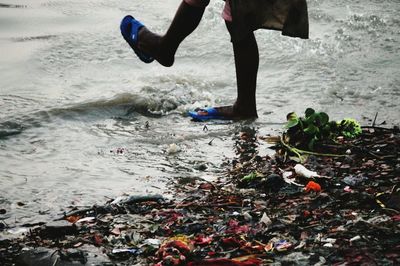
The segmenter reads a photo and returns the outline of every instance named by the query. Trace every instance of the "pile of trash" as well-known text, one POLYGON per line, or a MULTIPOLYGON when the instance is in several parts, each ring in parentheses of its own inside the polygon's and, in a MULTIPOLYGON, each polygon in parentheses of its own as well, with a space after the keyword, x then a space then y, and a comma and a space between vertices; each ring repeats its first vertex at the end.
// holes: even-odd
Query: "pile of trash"
MULTIPOLYGON (((344 156, 331 157, 309 155, 307 159, 301 162, 277 155, 273 157, 258 155, 258 146, 262 139, 254 129, 246 128, 236 136, 237 157, 231 163, 226 175, 214 182, 200 181, 177 186, 177 199, 169 200, 160 195, 130 196, 117 198, 103 205, 81 210, 72 210, 53 222, 27 225, 29 231, 19 238, 0 239, 0 265, 145 265, 230 266, 270 265, 389 265, 400 264, 400 137, 398 129, 364 129, 362 135, 353 141, 345 143, 344 156)), ((9 230, 5 225, 0 230, 9 230)))

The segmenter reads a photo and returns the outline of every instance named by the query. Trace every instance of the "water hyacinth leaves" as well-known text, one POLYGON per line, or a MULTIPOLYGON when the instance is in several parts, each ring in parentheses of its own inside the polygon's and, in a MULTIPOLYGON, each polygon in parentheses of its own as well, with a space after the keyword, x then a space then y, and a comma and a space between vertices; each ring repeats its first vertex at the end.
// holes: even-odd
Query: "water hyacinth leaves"
POLYGON ((329 117, 326 113, 322 112, 315 112, 315 110, 311 108, 307 108, 305 112, 305 117, 298 117, 296 113, 292 112, 287 115, 287 121, 286 128, 288 129, 287 133, 289 137, 292 141, 301 142, 296 144, 300 144, 310 150, 314 150, 314 146, 317 141, 323 140, 330 137, 331 133, 331 126, 329 122, 329 117))
POLYGON ((287 115, 287 121, 286 128, 290 128, 294 127, 298 125, 300 120, 299 119, 296 113, 292 112, 287 115))
POLYGON ((347 118, 339 122, 337 122, 337 126, 339 131, 340 131, 340 134, 347 138, 354 138, 358 136, 362 133, 362 130, 360 125, 355 119, 347 118))

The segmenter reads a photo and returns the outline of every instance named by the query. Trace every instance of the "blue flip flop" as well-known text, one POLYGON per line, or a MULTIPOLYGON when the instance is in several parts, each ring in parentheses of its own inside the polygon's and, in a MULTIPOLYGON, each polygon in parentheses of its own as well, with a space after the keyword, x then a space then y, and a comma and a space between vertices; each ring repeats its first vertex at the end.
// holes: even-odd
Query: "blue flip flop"
POLYGON ((230 119, 226 117, 221 114, 217 109, 213 107, 208 107, 210 108, 203 108, 197 109, 194 111, 190 111, 189 110, 188 115, 193 118, 194 121, 201 121, 199 122, 210 120, 226 120, 230 119), (208 113, 206 114, 199 114, 199 112, 208 113))
POLYGON ((137 46, 138 42, 138 35, 140 29, 145 26, 141 23, 142 22, 136 20, 136 19, 129 15, 125 16, 121 22, 120 27, 121 33, 123 37, 134 51, 139 58, 141 60, 146 63, 150 63, 154 61, 153 57, 139 50, 137 46))

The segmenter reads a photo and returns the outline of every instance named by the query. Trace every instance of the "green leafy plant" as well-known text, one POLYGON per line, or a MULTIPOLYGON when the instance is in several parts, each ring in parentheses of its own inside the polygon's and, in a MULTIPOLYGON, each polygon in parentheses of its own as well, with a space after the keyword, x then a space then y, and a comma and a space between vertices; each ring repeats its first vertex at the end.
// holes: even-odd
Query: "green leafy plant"
POLYGON ((315 143, 322 141, 331 139, 332 132, 333 128, 335 131, 337 124, 335 123, 329 122, 329 117, 327 113, 321 112, 317 112, 311 108, 307 108, 304 117, 298 117, 296 113, 292 112, 287 115, 287 122, 286 126, 287 130, 287 134, 286 134, 288 143, 300 148, 305 148, 309 150, 314 150, 315 143))
POLYGON ((315 150, 317 144, 333 142, 338 136, 343 136, 347 138, 354 138, 361 134, 362 130, 360 125, 355 119, 345 119, 339 122, 333 121, 329 121, 329 116, 324 112, 317 112, 311 108, 307 108, 304 117, 300 117, 294 112, 288 114, 286 127, 287 129, 284 140, 286 143, 294 147, 311 151, 315 150))
POLYGON ((362 133, 362 130, 360 125, 355 119, 347 118, 341 121, 337 122, 337 127, 340 134, 347 138, 354 138, 358 136, 362 133))

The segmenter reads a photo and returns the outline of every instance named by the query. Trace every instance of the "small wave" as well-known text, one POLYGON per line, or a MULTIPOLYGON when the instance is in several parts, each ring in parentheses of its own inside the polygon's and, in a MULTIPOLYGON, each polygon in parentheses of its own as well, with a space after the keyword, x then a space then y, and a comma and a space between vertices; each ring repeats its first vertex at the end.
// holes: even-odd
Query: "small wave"
POLYGON ((116 114, 121 113, 121 109, 125 111, 130 108, 137 97, 132 94, 122 94, 110 99, 105 99, 89 102, 80 103, 65 107, 58 107, 37 111, 17 117, 3 117, 7 120, 0 123, 0 138, 2 138, 22 133, 24 130, 35 127, 39 127, 46 123, 50 122, 56 118, 67 119, 83 119, 89 117, 93 114, 97 117, 105 116, 110 114, 114 109, 118 110, 112 113, 116 114))
POLYGON ((115 117, 120 118, 124 116, 129 119, 138 115, 150 117, 160 117, 174 113, 182 114, 195 105, 196 107, 210 104, 208 93, 196 90, 189 90, 185 89, 179 90, 173 89, 168 91, 160 90, 150 87, 143 87, 139 94, 129 93, 116 94, 112 99, 102 99, 74 104, 68 106, 51 108, 46 110, 40 110, 23 116, 10 118, 5 116, 6 122, 0 122, 0 138, 19 134, 28 128, 44 126, 42 124, 51 123, 54 119, 75 120, 88 120, 92 121, 111 117, 115 117))
POLYGON ((145 88, 143 91, 143 95, 128 93, 119 94, 110 99, 100 99, 98 100, 80 103, 68 107, 60 108, 56 108, 47 112, 51 115, 63 116, 64 115, 69 116, 73 114, 84 114, 97 113, 100 111, 118 113, 122 112, 126 115, 130 115, 134 113, 138 113, 142 115, 147 115, 151 116, 156 114, 161 115, 166 114, 171 111, 177 109, 179 102, 171 97, 169 97, 167 93, 154 93, 149 95, 149 89, 145 88), (113 112, 114 109, 117 112, 113 112))

